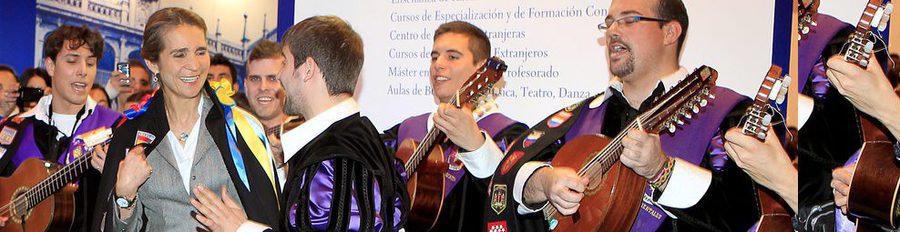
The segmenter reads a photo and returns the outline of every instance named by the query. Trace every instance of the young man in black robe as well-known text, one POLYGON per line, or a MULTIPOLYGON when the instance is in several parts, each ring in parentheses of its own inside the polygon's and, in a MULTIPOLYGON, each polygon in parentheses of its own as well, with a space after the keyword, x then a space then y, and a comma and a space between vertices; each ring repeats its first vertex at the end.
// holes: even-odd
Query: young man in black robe
MULTIPOLYGON (((503 114, 491 96, 473 109, 455 107, 450 103, 469 78, 485 64, 490 55, 491 45, 487 35, 479 28, 467 22, 455 21, 441 24, 435 32, 433 47, 431 54, 430 80, 435 101, 439 105, 434 113, 427 113, 411 117, 391 128, 383 135, 388 145, 396 149, 406 138, 421 142, 429 129, 436 128, 448 136, 449 140, 443 144, 444 150, 443 159, 448 165, 448 170, 443 177, 446 185, 443 192, 445 198, 436 224, 432 229, 444 231, 478 231, 483 217, 482 204, 486 200, 488 182, 504 156, 507 145, 527 129, 526 125, 510 118, 503 114)), ((427 230, 431 225, 428 217, 418 221, 411 218, 406 228, 410 230, 427 230)))
POLYGON ((308 119, 305 123, 283 134, 282 139, 283 150, 290 169, 281 202, 282 217, 280 225, 261 225, 245 219, 239 207, 228 207, 235 202, 219 199, 212 191, 197 195, 200 210, 204 217, 198 217, 209 229, 230 231, 240 229, 266 230, 271 227, 286 231, 396 231, 402 227, 408 206, 408 198, 403 177, 404 173, 398 162, 382 142, 376 129, 366 117, 360 116, 358 105, 352 96, 363 64, 363 45, 360 36, 342 19, 332 16, 315 16, 304 20, 288 29, 283 38, 285 61, 280 76, 286 95, 285 113, 294 116, 302 116, 308 119))

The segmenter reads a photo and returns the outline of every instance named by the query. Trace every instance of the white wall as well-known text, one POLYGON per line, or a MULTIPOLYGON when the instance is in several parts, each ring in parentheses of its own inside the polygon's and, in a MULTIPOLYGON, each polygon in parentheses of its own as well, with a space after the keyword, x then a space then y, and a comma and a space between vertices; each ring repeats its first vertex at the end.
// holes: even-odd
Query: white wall
MULTIPOLYGON (((492 48, 546 52, 547 57, 518 58, 502 57, 508 65, 506 90, 516 93, 516 97, 499 97, 498 102, 506 114, 532 125, 554 111, 580 100, 585 96, 560 97, 560 89, 592 94, 605 90, 610 76, 600 41, 601 34, 596 25, 604 19, 610 0, 594 1, 481 0, 433 1, 426 3, 397 3, 405 0, 383 0, 373 1, 335 0, 325 1, 297 0, 295 4, 295 23, 314 15, 336 15, 349 22, 362 37, 365 45, 366 60, 357 97, 361 105, 363 114, 369 116, 379 129, 385 129, 410 116, 428 112, 435 108, 432 95, 388 95, 388 88, 399 86, 409 89, 415 86, 423 90, 429 83, 427 76, 433 30, 446 20, 434 19, 435 13, 478 12, 498 13, 496 19, 466 20, 489 32, 524 32, 524 38, 492 38, 492 48), (549 78, 526 78, 514 76, 513 72, 520 69, 550 71, 551 67, 556 76, 549 78), (530 10, 556 10, 571 13, 573 17, 545 18, 526 17, 530 10), (413 77, 391 77, 389 71, 391 67, 424 70, 424 75, 413 77), (433 17, 429 20, 392 21, 392 15, 422 15, 426 12, 433 17), (555 96, 533 97, 523 96, 523 88, 547 90, 555 96), (411 40, 391 40, 391 31, 415 33, 419 38, 411 40), (390 58, 391 50, 413 52, 417 58, 390 58)), ((762 79, 771 64, 774 8, 774 1, 707 1, 687 0, 685 3, 690 16, 690 25, 681 64, 691 70, 704 63, 719 70, 718 84, 735 90, 745 95, 754 95, 762 79)))

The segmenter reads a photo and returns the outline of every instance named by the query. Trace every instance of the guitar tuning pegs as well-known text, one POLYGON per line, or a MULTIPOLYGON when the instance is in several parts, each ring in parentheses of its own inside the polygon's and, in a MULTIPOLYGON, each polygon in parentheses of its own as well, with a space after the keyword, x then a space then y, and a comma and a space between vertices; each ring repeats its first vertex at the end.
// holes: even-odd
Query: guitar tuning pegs
POLYGON ((884 31, 885 30, 887 26, 887 22, 888 22, 891 16, 893 8, 892 3, 888 2, 889 3, 886 3, 883 9, 883 14, 878 26, 878 30, 880 31, 884 31))
POLYGON ((692 114, 688 112, 685 112, 681 115, 683 116, 687 119, 692 119, 693 115, 692 114))
MULTIPOLYGON (((699 102, 699 106, 701 107, 705 107, 708 103, 709 102, 705 99, 701 99, 699 102)), ((708 96, 712 99, 715 97, 712 95, 708 96)))
POLYGON ((674 133, 676 130, 677 129, 675 125, 670 123, 667 123, 668 127, 669 134, 670 133, 674 133))
POLYGON ((765 127, 769 126, 772 120, 772 115, 768 114, 766 114, 762 119, 762 126, 766 126, 765 127))
POLYGON ((780 89, 776 98, 776 104, 782 104, 784 101, 790 85, 791 81, 791 77, 787 75, 785 75, 783 79, 782 85, 780 89))
POLYGON ((871 53, 873 51, 874 47, 874 42, 872 41, 868 41, 865 43, 864 52, 867 53, 871 53))
POLYGON ((681 119, 676 117, 674 121, 677 125, 684 125, 685 122, 681 119))
POLYGON ((693 105, 692 108, 692 112, 695 113, 699 113, 700 110, 698 106, 697 105, 693 105))

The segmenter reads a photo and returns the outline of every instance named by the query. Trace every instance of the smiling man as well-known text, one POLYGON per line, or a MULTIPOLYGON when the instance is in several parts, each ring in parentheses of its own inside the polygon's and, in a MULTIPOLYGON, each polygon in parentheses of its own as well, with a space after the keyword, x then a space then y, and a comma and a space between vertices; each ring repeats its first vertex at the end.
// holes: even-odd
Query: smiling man
MULTIPOLYGON (((43 45, 45 65, 52 78, 53 94, 41 98, 36 106, 30 110, 4 121, 0 127, 0 176, 10 176, 22 162, 29 158, 52 160, 64 165, 74 160, 72 138, 98 128, 111 127, 121 117, 119 113, 98 105, 88 95, 96 77, 98 61, 103 53, 104 43, 100 34, 85 27, 77 27, 64 25, 49 34, 43 45)), ((100 171, 90 169, 83 173, 78 182, 79 187, 75 194, 76 209, 73 230, 86 231, 91 209, 95 200, 100 171)), ((102 157, 95 156, 92 164, 95 168, 102 167, 102 157)))
POLYGON ((453 21, 441 25, 436 29, 432 49, 429 81, 434 90, 433 97, 437 107, 434 111, 409 118, 385 132, 382 136, 395 150, 401 142, 407 139, 422 141, 429 129, 436 128, 446 134, 450 140, 441 146, 446 147, 443 159, 448 165, 443 179, 447 185, 442 192, 446 198, 442 204, 441 212, 434 227, 427 223, 422 223, 418 220, 412 220, 406 228, 412 231, 432 229, 446 231, 479 231, 483 213, 478 206, 484 202, 487 196, 487 186, 490 178, 504 156, 506 145, 528 128, 526 125, 512 119, 501 113, 492 96, 474 109, 456 107, 450 103, 458 91, 475 72, 485 64, 490 56, 491 47, 490 42, 483 30, 467 22, 453 21))
MULTIPOLYGON (((266 40, 261 40, 251 51, 250 55, 247 62, 247 77, 244 83, 244 87, 247 99, 253 114, 258 118, 265 128, 267 136, 270 142, 270 147, 276 160, 276 166, 283 167, 284 163, 280 140, 283 125, 293 118, 288 116, 283 112, 285 97, 285 93, 278 77, 278 73, 282 68, 285 57, 282 52, 282 46, 277 43, 266 40)), ((291 121, 291 125, 296 121, 302 121, 302 119, 291 121)), ((279 180, 285 181, 283 175, 279 180)), ((280 175, 285 172, 279 172, 280 175)))

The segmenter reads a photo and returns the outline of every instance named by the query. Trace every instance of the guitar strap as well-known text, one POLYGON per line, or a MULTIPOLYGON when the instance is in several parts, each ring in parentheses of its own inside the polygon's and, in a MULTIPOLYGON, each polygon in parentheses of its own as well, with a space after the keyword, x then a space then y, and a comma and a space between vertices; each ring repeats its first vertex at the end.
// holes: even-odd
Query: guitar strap
POLYGON ((23 135, 26 127, 32 123, 35 118, 31 117, 24 118, 16 116, 4 121, 0 126, 0 176, 8 176, 12 174, 16 168, 12 166, 12 159, 21 147, 20 145, 24 137, 23 135), (7 140, 10 144, 6 144, 7 140))
POLYGON ((575 123, 583 108, 595 99, 604 95, 599 94, 564 108, 549 116, 514 140, 508 149, 506 155, 498 168, 495 172, 488 191, 490 201, 485 213, 487 225, 486 231, 546 231, 548 227, 542 218, 542 214, 536 218, 532 215, 518 215, 515 202, 508 192, 513 190, 509 187, 515 180, 516 172, 508 172, 514 167, 521 167, 524 163, 532 160, 545 148, 563 137, 575 123), (532 220, 522 220, 522 224, 517 220, 529 218, 532 220))

